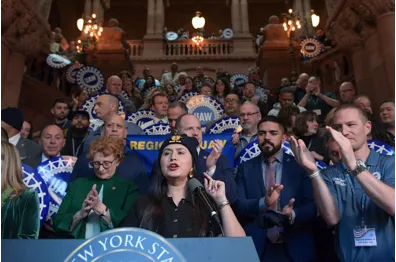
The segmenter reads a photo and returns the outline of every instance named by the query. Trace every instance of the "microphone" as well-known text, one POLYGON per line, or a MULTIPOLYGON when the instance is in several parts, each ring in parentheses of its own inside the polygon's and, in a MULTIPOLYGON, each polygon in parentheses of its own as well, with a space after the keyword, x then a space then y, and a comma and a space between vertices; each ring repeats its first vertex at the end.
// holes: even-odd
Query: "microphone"
POLYGON ((213 218, 221 225, 219 217, 210 199, 203 186, 196 178, 193 178, 189 180, 187 184, 188 188, 190 194, 198 196, 208 209, 211 213, 211 217, 213 218))

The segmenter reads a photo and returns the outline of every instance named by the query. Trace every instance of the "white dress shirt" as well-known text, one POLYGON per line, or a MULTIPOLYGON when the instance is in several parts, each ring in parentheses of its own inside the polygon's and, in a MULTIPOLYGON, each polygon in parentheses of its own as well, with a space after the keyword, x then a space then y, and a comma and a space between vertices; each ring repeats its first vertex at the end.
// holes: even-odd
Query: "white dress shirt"
POLYGON ((9 143, 13 144, 15 147, 19 141, 19 140, 21 136, 19 132, 18 134, 10 138, 9 139, 9 143))

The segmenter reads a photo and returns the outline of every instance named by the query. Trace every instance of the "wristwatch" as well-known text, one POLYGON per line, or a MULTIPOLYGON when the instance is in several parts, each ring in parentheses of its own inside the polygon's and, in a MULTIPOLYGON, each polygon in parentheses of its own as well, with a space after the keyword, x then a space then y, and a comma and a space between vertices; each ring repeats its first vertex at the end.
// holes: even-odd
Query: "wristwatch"
POLYGON ((355 177, 362 172, 367 170, 367 168, 364 162, 360 160, 358 160, 357 163, 357 165, 355 169, 353 170, 348 170, 348 174, 349 173, 355 177))

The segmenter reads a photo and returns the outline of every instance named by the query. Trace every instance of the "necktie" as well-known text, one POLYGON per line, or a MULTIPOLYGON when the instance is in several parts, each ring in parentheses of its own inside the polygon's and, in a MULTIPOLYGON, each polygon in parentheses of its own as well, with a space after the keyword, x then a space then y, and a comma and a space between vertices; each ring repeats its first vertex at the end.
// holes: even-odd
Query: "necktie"
MULTIPOLYGON (((267 190, 272 186, 275 184, 275 164, 276 158, 272 157, 266 160, 266 169, 265 178, 266 188, 267 190)), ((279 231, 278 227, 274 226, 275 227, 269 228, 267 230, 267 236, 269 240, 273 243, 276 243, 279 238, 279 231)), ((269 209, 276 210, 277 210, 277 205, 278 201, 277 201, 269 207, 269 209)))
MULTIPOLYGON (((100 233, 101 232, 100 227, 100 217, 92 210, 91 210, 87 218, 85 237, 87 239, 88 239, 100 233)), ((99 192, 99 198, 101 202, 103 199, 103 187, 104 189, 103 183, 99 192)))

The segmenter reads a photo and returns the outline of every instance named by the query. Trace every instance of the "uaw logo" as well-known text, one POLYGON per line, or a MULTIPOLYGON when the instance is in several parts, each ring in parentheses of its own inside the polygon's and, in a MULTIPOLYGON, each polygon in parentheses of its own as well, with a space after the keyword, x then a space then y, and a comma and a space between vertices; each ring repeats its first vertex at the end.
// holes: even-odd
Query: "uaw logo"
MULTIPOLYGON (((241 164, 260 155, 261 154, 261 150, 258 144, 258 140, 253 140, 243 149, 241 151, 234 164, 236 168, 239 164, 241 164)), ((294 156, 293 152, 290 147, 290 143, 286 140, 282 146, 282 149, 285 153, 289 155, 294 156)), ((320 161, 316 161, 317 168, 321 170, 326 168, 327 166, 324 162, 320 161)))
POLYGON ((248 76, 245 74, 235 74, 237 75, 233 75, 230 79, 230 83, 232 88, 237 87, 243 85, 247 82, 248 82, 248 76))
POLYGON ((147 122, 154 120, 155 116, 155 114, 153 111, 147 110, 140 110, 136 112, 131 114, 127 117, 127 122, 129 122, 137 125, 140 127, 144 126, 147 122))
POLYGON ((391 156, 394 155, 395 155, 395 149, 391 146, 380 141, 374 140, 368 140, 367 142, 370 149, 371 149, 377 152, 378 153, 391 156))
POLYGON ((206 126, 210 122, 220 118, 223 115, 224 109, 221 103, 217 99, 207 96, 203 95, 199 95, 191 98, 189 100, 186 104, 189 110, 189 113, 194 114, 199 120, 202 126, 206 126))
POLYGON ((240 121, 239 117, 231 116, 233 117, 225 117, 218 120, 210 126, 208 130, 206 130, 206 133, 211 134, 231 133, 233 133, 236 128, 240 125, 240 121))
POLYGON ((171 133, 171 129, 169 125, 164 123, 159 123, 149 126, 143 130, 147 135, 166 135, 171 133))
POLYGON ((186 103, 190 100, 189 99, 195 96, 199 95, 199 93, 195 91, 187 91, 189 92, 185 92, 179 99, 180 102, 186 103))
POLYGON ((87 66, 79 69, 77 73, 76 78, 77 83, 81 89, 85 90, 89 93, 97 92, 101 90, 103 88, 104 84, 104 77, 102 73, 96 68, 91 66, 87 66))
POLYGON ((48 212, 47 218, 53 217, 57 212, 62 201, 66 194, 67 187, 77 158, 70 156, 58 156, 45 161, 36 167, 36 172, 40 175, 47 185, 50 198, 50 204, 48 212))
POLYGON ((39 198, 40 212, 40 224, 42 225, 47 217, 48 212, 50 204, 49 205, 50 199, 49 194, 46 182, 43 179, 34 169, 27 165, 23 164, 22 165, 23 176, 22 178, 25 185, 29 188, 34 189, 37 193, 39 198))
MULTIPOLYGON (((80 111, 81 110, 88 112, 88 113, 90 117, 90 125, 89 127, 90 131, 94 131, 99 127, 103 125, 103 120, 97 118, 94 108, 95 108, 96 99, 99 97, 99 93, 95 95, 91 96, 87 99, 85 101, 81 107, 80 111)), ((118 97, 119 103, 118 114, 121 115, 125 114, 124 109, 124 104, 118 97)))
POLYGON ((57 54, 51 54, 47 57, 46 61, 48 65, 52 68, 60 69, 65 67, 70 64, 71 64, 71 61, 66 58, 61 56, 57 54))
POLYGON ((69 255, 65 260, 65 262, 80 262, 95 261, 99 262, 118 261, 129 261, 150 262, 154 261, 165 262, 184 262, 186 261, 182 254, 171 244, 163 237, 153 232, 144 229, 136 228, 120 228, 106 231, 86 241, 69 255))
POLYGON ((85 65, 81 64, 77 64, 77 63, 72 65, 67 69, 66 74, 66 78, 69 83, 74 84, 76 83, 76 78, 77 72, 85 65))
POLYGON ((317 40, 313 38, 309 38, 304 40, 300 43, 301 47, 300 51, 303 57, 308 59, 313 58, 317 56, 321 53, 322 49, 321 48, 321 43, 317 40))

